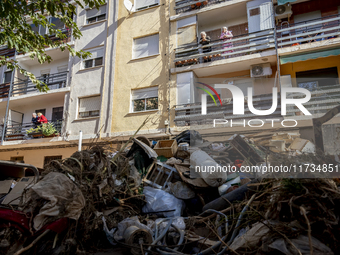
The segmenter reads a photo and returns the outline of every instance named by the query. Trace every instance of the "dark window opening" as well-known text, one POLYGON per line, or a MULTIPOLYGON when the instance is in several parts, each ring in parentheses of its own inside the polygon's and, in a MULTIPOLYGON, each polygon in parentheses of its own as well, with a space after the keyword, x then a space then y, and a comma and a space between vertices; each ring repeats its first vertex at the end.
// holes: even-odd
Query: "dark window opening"
POLYGON ((299 72, 296 73, 296 76, 298 87, 311 88, 323 87, 328 86, 337 85, 339 82, 339 78, 338 74, 337 67, 331 67, 333 68, 320 69, 307 71, 299 72))
POLYGON ((62 120, 63 116, 63 107, 55 107, 57 108, 53 108, 52 111, 52 122, 59 121, 57 120, 62 120))
POLYGON ((12 72, 13 71, 8 71, 4 72, 4 78, 3 83, 10 83, 11 82, 12 72))
POLYGON ((60 155, 58 156, 45 156, 44 159, 44 166, 50 163, 51 161, 56 160, 61 160, 62 158, 62 156, 60 155))
POLYGON ((15 162, 24 163, 24 157, 22 156, 18 156, 20 157, 12 157, 11 156, 10 161, 15 162))
POLYGON ((46 109, 39 109, 34 112, 38 114, 39 112, 43 114, 42 115, 46 116, 45 113, 46 113, 46 109))
POLYGON ((258 8, 260 7, 249 10, 250 17, 251 16, 260 15, 260 8, 258 8))

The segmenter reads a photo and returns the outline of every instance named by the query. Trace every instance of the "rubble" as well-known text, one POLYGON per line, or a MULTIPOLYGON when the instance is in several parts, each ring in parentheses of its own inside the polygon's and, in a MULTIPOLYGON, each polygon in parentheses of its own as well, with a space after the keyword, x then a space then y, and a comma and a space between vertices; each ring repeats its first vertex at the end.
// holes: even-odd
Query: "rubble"
MULTIPOLYGON (((261 167, 295 164, 331 164, 338 165, 336 158, 319 153, 312 142, 301 138, 298 133, 265 132, 243 136, 236 134, 225 141, 206 142, 198 132, 190 130, 168 140, 151 142, 145 137, 132 138, 117 151, 94 145, 63 160, 55 160, 45 167, 39 182, 24 191, 19 207, 29 215, 32 229, 37 230, 47 223, 52 223, 59 219, 70 218, 71 222, 66 231, 55 240, 55 236, 45 235, 51 246, 44 245, 44 253, 69 254, 82 251, 90 251, 106 244, 118 247, 127 247, 132 254, 247 254, 340 254, 340 248, 338 244, 340 211, 336 205, 340 203, 340 196, 338 176, 325 176, 329 178, 294 178, 305 177, 305 173, 278 175, 265 173, 261 167), (228 169, 224 172, 197 172, 195 166, 218 167, 228 169), (243 172, 239 169, 246 168, 258 170, 253 172, 243 172), (165 157, 166 161, 161 162, 159 156, 165 157)), ((23 247, 35 252, 40 249, 34 247, 39 246, 39 240, 23 247)), ((320 173, 309 172, 310 177, 318 177, 320 173)), ((4 230, 0 228, 0 245, 4 244, 1 240, 4 230)))

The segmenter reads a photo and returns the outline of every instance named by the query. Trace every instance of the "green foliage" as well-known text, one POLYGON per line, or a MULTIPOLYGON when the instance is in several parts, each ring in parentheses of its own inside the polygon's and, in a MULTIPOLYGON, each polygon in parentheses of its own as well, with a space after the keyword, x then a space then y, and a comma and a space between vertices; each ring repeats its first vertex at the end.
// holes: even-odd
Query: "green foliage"
POLYGON ((32 128, 26 131, 27 134, 40 133, 41 133, 45 136, 50 136, 55 135, 59 133, 55 127, 54 124, 50 123, 44 123, 36 128, 32 128))
MULTIPOLYGON (((70 45, 62 41, 68 36, 60 29, 55 29, 53 24, 49 22, 47 16, 57 17, 66 25, 67 29, 72 31, 72 35, 74 39, 79 39, 82 35, 77 25, 73 20, 73 16, 76 12, 76 4, 83 8, 88 5, 91 8, 98 8, 107 1, 103 0, 85 0, 81 1, 77 0, 73 1, 55 0, 36 0, 30 1, 6 0, 0 0, 0 27, 2 30, 0 33, 0 45, 7 45, 9 49, 15 48, 17 52, 29 54, 32 59, 37 59, 41 64, 53 61, 46 51, 47 48, 58 48, 62 51, 68 50, 74 56, 86 59, 91 54, 81 50, 76 52, 70 45), (33 31, 27 21, 32 21, 35 26, 41 25, 50 31, 48 35, 41 35, 33 31), (52 35, 61 40, 54 40, 49 35, 52 35)), ((30 78, 40 91, 47 91, 48 87, 41 81, 37 80, 35 76, 20 66, 17 61, 4 56, 0 56, 0 66, 5 65, 10 69, 17 68, 20 73, 30 78)))

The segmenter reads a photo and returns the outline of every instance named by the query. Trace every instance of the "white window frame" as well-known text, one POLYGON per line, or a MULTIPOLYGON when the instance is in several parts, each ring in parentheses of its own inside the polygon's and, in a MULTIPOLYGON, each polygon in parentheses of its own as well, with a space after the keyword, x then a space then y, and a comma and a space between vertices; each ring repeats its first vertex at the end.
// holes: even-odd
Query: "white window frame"
POLYGON ((104 47, 100 47, 91 49, 87 50, 84 50, 92 53, 96 52, 95 56, 94 54, 88 58, 86 59, 82 59, 82 67, 81 69, 85 70, 90 68, 99 67, 103 66, 104 64, 104 47), (95 61, 96 59, 100 59, 98 58, 102 58, 102 64, 98 65, 95 65, 96 62, 95 61), (92 60, 92 66, 87 68, 85 62, 92 60), (98 54, 98 50, 99 51, 103 52, 100 54, 98 54))
POLYGON ((131 97, 130 104, 130 113, 137 113, 142 112, 157 111, 159 108, 159 98, 158 94, 159 90, 158 86, 155 86, 146 88, 139 89, 135 89, 131 90, 131 92, 130 99, 131 97), (150 98, 156 98, 157 96, 157 108, 155 109, 151 109, 147 110, 146 107, 146 100, 144 103, 144 110, 140 111, 134 111, 134 100, 140 100, 150 98), (145 96, 142 96, 142 94, 145 94, 145 96))
POLYGON ((153 3, 149 5, 149 4, 138 6, 137 2, 140 1, 144 1, 144 2, 148 0, 134 0, 134 12, 144 10, 155 6, 159 6, 160 4, 160 0, 157 0, 153 1, 158 3, 153 3))
POLYGON ((77 111, 77 119, 83 119, 99 117, 100 115, 101 95, 94 95, 92 96, 80 97, 78 98, 77 111), (87 111, 80 111, 81 109, 80 104, 81 106, 81 100, 89 99, 90 98, 98 98, 99 102, 99 109, 97 110, 87 111), (89 115, 87 116, 82 116, 81 113, 86 113, 89 112, 89 115), (92 115, 91 116, 91 112, 96 112, 98 111, 98 114, 92 115))
POLYGON ((157 34, 153 34, 141 37, 135 38, 133 40, 132 55, 132 59, 138 59, 153 56, 159 55, 160 50, 159 49, 159 33, 155 33, 157 34), (144 40, 148 38, 154 37, 157 36, 157 39, 155 40, 157 43, 157 51, 154 51, 156 52, 151 54, 145 55, 136 55, 136 49, 138 40, 144 40))
POLYGON ((104 15, 104 14, 95 15, 91 16, 88 16, 88 12, 92 10, 95 10, 100 11, 95 7, 94 6, 91 10, 88 6, 86 9, 86 15, 85 24, 88 25, 101 21, 103 21, 107 19, 107 4, 103 4, 105 5, 102 5, 98 8, 103 8, 105 7, 105 18, 104 19, 100 19, 99 21, 99 17, 103 15, 104 15), (92 19, 95 18, 95 21, 89 23, 89 19, 92 19))

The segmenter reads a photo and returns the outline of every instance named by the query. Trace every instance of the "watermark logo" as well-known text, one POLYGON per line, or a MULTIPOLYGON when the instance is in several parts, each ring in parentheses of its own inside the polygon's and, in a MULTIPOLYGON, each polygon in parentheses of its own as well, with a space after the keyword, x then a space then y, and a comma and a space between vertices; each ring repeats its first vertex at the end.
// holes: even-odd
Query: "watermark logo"
MULTIPOLYGON (((311 94, 309 90, 302 88, 283 87, 281 90, 281 116, 287 115, 287 105, 294 105, 305 115, 312 115, 303 105, 303 103, 307 103, 311 98, 311 94), (305 97, 299 98, 288 98, 288 95, 294 93, 300 93, 305 95, 305 97)), ((214 87, 204 83, 197 82, 207 87, 216 94, 222 107, 222 101, 219 96, 215 89, 226 89, 230 91, 232 95, 233 101, 233 115, 244 115, 244 106, 245 98, 243 93, 241 89, 235 85, 227 84, 215 84, 214 87)), ((264 110, 259 110, 254 108, 253 101, 253 88, 249 87, 247 88, 248 95, 247 104, 251 113, 255 115, 261 115, 261 116, 273 114, 276 111, 278 103, 278 92, 276 87, 272 87, 272 105, 270 109, 264 110)), ((212 97, 214 101, 216 106, 217 106, 216 100, 213 96, 208 90, 203 88, 197 87, 199 89, 204 90, 207 94, 203 94, 201 96, 201 115, 207 115, 207 95, 208 94, 212 97)))

